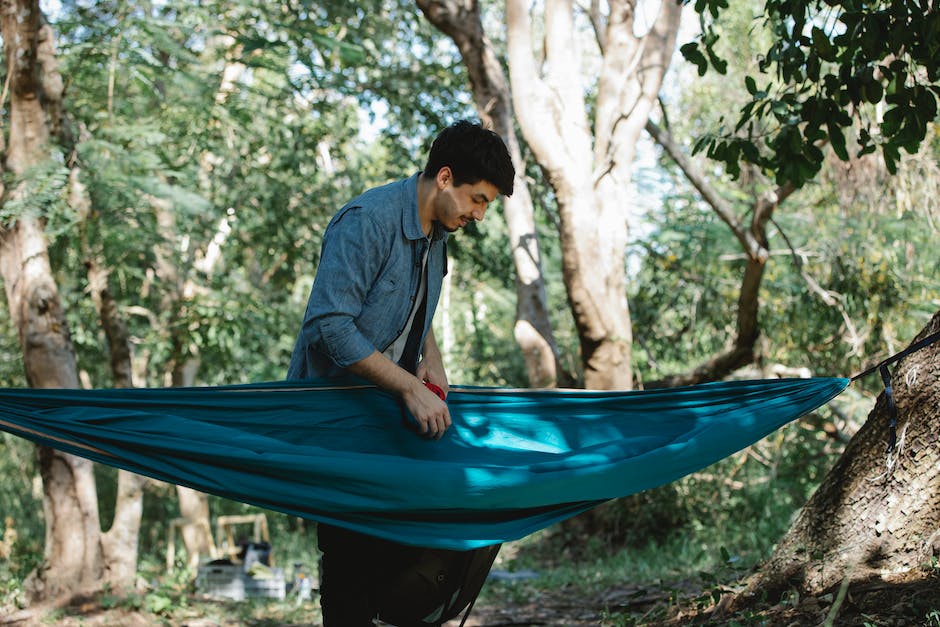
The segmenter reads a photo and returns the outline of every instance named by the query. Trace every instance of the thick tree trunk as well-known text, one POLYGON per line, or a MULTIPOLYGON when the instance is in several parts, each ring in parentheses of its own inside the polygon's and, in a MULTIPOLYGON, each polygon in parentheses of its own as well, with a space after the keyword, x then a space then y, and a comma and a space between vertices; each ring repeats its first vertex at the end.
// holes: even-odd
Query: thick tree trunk
MULTIPOLYGON (((845 451, 806 505, 771 557, 750 580, 746 591, 737 597, 733 605, 740 608, 756 595, 768 595, 771 601, 792 587, 805 594, 816 594, 836 587, 843 581, 857 582, 873 579, 889 580, 905 577, 921 569, 940 553, 940 404, 940 341, 907 356, 893 367, 892 385, 898 413, 897 444, 893 452, 885 454, 889 435, 889 412, 884 392, 880 395, 866 422, 847 445, 845 451)), ((940 330, 939 312, 914 341, 940 330)))
POLYGON ((503 198, 516 276, 517 307, 514 334, 525 361, 530 387, 570 386, 574 379, 562 368, 549 316, 533 207, 525 175, 525 164, 513 126, 511 99, 508 82, 491 44, 483 31, 479 3, 475 0, 417 0, 417 4, 430 22, 452 39, 457 46, 468 72, 477 111, 482 121, 502 137, 508 146, 516 171, 513 196, 503 198))
POLYGON ((107 532, 102 535, 102 550, 105 569, 104 578, 115 587, 136 587, 139 540, 139 534, 143 510, 143 493, 147 478, 121 469, 118 473, 118 487, 115 505, 115 514, 111 526, 107 532))
POLYGON ((672 56, 682 8, 677 2, 663 2, 651 29, 641 37, 635 32, 634 2, 615 0, 607 3, 608 13, 601 16, 598 3, 592 17, 603 57, 592 126, 584 94, 572 0, 546 0, 544 8, 544 64, 535 63, 530 6, 523 0, 506 0, 507 39, 513 100, 520 128, 553 187, 559 207, 563 275, 580 342, 586 387, 597 389, 632 388, 632 329, 627 301, 624 253, 627 239, 627 209, 633 204, 630 188, 636 142, 645 125, 672 56))
MULTIPOLYGON (((12 320, 19 331, 28 383, 35 387, 78 387, 76 360, 67 325, 49 263, 46 243, 39 218, 23 213, 12 228, 0 233, 0 264, 12 320)), ((40 473, 43 480, 46 538, 43 564, 31 574, 24 586, 33 600, 48 598, 99 583, 103 571, 96 492, 91 462, 44 447, 38 447, 40 473)), ((53 123, 58 121, 61 80, 55 67, 52 32, 42 17, 37 2, 29 0, 4 0, 0 6, 5 57, 10 88, 9 117, 5 169, 15 176, 22 176, 31 166, 48 158, 49 129, 43 104, 48 102, 53 123)), ((4 202, 24 198, 22 186, 18 184, 4 195, 4 202)))

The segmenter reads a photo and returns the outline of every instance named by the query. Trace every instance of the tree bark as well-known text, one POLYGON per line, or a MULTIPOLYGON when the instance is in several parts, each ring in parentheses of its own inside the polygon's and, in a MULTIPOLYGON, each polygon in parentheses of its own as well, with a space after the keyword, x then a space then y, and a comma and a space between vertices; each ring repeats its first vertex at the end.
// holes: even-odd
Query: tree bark
MULTIPOLYGON (((154 199, 154 209, 166 243, 156 249, 157 274, 162 284, 168 288, 162 303, 163 310, 173 312, 173 318, 177 320, 186 316, 187 293, 191 295, 195 288, 188 279, 180 276, 178 270, 179 259, 174 255, 174 247, 169 243, 175 240, 177 233, 175 217, 168 206, 162 200, 154 199)), ((207 495, 183 486, 176 486, 181 516, 190 521, 180 529, 187 552, 189 566, 194 567, 198 564, 200 555, 208 555, 211 541, 206 534, 209 527, 209 511, 207 495)), ((198 356, 186 355, 185 337, 181 337, 178 324, 172 324, 176 331, 171 333, 172 357, 165 385, 176 387, 193 386, 199 363, 198 356)))
POLYGON ((143 495, 146 477, 124 470, 118 470, 118 488, 116 497, 114 518, 108 531, 102 534, 102 551, 105 569, 104 578, 114 586, 131 588, 136 586, 139 542, 139 535, 143 511, 143 495))
MULTIPOLYGON (((885 394, 881 393, 867 420, 805 506, 771 557, 750 580, 746 590, 730 605, 741 608, 758 594, 765 595, 772 601, 792 586, 804 594, 815 594, 832 589, 848 578, 850 583, 874 579, 889 581, 911 575, 940 554, 940 394, 940 341, 905 357, 893 367, 892 385, 898 414, 897 444, 893 452, 886 453, 889 431, 889 414, 885 394)), ((940 311, 914 341, 940 330, 940 311)))
POLYGON ((579 337, 586 388, 599 389, 632 389, 632 329, 626 296, 625 251, 627 239, 626 209, 632 204, 630 185, 636 143, 651 111, 672 55, 682 8, 678 3, 663 2, 653 26, 643 37, 635 34, 634 2, 615 0, 608 3, 608 14, 591 13, 603 58, 592 125, 588 118, 572 0, 546 0, 544 11, 544 64, 537 64, 533 52, 533 29, 526 0, 506 0, 507 39, 513 102, 522 133, 552 185, 559 207, 563 277, 579 337))
POLYGON ((516 276, 517 307, 514 335, 525 361, 530 387, 571 386, 574 380, 562 367, 549 316, 532 200, 525 175, 525 164, 513 126, 513 116, 508 82, 490 41, 484 34, 478 0, 417 0, 417 4, 429 21, 454 41, 467 69, 477 112, 484 124, 501 136, 509 149, 516 172, 513 195, 503 200, 516 276))
MULTIPOLYGON (((0 266, 12 320, 19 333, 28 384, 34 387, 79 387, 75 353, 49 262, 47 245, 39 217, 24 212, 10 229, 0 233, 0 266)), ((43 564, 28 577, 23 586, 31 600, 46 599, 100 582, 103 569, 96 492, 91 462, 44 447, 38 447, 40 472, 43 482, 46 534, 43 564)), ((52 31, 43 18, 36 0, 4 0, 0 5, 0 20, 10 91, 7 151, 4 166, 15 178, 23 177, 30 167, 48 158, 49 129, 43 104, 49 102, 52 121, 57 125, 62 83, 55 65, 52 31)), ((12 189, 4 190, 3 201, 26 200, 23 183, 15 183, 12 189)))
POLYGON ((212 539, 209 534, 210 513, 207 495, 183 486, 177 486, 177 494, 181 516, 187 520, 186 524, 181 527, 181 533, 187 553, 187 563, 189 567, 194 569, 199 563, 201 556, 211 556, 212 539))

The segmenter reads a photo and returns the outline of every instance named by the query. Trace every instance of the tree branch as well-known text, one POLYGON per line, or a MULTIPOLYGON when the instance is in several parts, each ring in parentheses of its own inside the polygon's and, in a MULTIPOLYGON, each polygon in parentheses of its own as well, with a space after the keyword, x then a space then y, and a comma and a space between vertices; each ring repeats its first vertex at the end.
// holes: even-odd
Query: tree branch
POLYGON ((805 270, 802 257, 796 251, 786 234, 780 226, 774 223, 790 250, 793 261, 803 279, 806 283, 811 293, 817 296, 828 306, 836 308, 840 313, 849 335, 848 342, 852 347, 852 355, 860 355, 865 339, 858 331, 843 303, 844 297, 840 294, 831 290, 826 290, 805 270))
POLYGON ((759 249, 759 245, 742 226, 740 222, 735 215, 731 206, 708 181, 704 174, 682 150, 674 140, 669 132, 659 126, 650 119, 645 127, 650 136, 666 151, 683 173, 687 179, 699 193, 704 201, 709 204, 718 216, 731 230, 742 246, 746 254, 750 257, 759 249))
POLYGON ((527 0, 506 0, 507 46, 513 106, 518 114, 516 118, 528 143, 548 172, 549 178, 557 177, 554 173, 563 169, 565 163, 557 156, 559 148, 565 145, 550 104, 552 96, 547 86, 541 78, 532 50, 531 25, 527 0))
POLYGON ((766 230, 766 223, 772 219, 774 210, 794 191, 794 187, 788 183, 758 197, 752 205, 750 227, 746 229, 736 217, 730 204, 723 199, 689 157, 685 154, 667 131, 648 120, 646 129, 657 143, 670 155, 702 197, 728 226, 741 244, 747 259, 739 293, 735 341, 729 349, 711 358, 688 373, 670 376, 644 384, 647 388, 670 387, 695 384, 721 378, 754 359, 754 347, 759 334, 759 291, 766 261, 769 257, 766 230))
POLYGON ((576 3, 579 8, 587 15, 592 27, 597 45, 602 57, 605 53, 606 45, 606 24, 600 8, 600 0, 591 0, 590 6, 586 6, 581 2, 576 3))

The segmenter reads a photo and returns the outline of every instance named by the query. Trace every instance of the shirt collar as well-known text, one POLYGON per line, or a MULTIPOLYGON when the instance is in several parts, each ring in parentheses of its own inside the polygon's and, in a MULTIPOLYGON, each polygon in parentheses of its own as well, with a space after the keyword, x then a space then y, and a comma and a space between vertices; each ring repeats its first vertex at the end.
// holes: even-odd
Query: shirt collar
MULTIPOLYGON (((428 239, 422 228, 418 208, 417 192, 418 182, 421 172, 418 172, 402 182, 402 205, 405 209, 402 218, 403 233, 407 239, 412 240, 428 239)), ((431 239, 435 241, 446 238, 447 232, 435 221, 432 225, 431 239)))
POLYGON ((402 187, 402 205, 404 208, 402 219, 403 221, 402 225, 404 234, 407 239, 412 240, 424 239, 425 237, 422 227, 418 210, 417 196, 417 191, 419 172, 404 181, 402 187))

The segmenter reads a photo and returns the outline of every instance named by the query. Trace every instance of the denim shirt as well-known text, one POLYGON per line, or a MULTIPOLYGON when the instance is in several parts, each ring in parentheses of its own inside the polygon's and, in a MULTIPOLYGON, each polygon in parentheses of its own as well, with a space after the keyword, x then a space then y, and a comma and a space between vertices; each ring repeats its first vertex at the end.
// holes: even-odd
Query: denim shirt
POLYGON ((288 380, 341 376, 348 366, 367 357, 374 351, 383 352, 401 333, 407 323, 418 290, 424 252, 430 246, 428 261, 427 307, 423 325, 420 342, 422 347, 439 299, 443 277, 446 273, 446 233, 435 221, 430 242, 422 230, 417 203, 417 185, 420 173, 409 178, 369 190, 348 203, 333 217, 324 234, 320 260, 299 335, 294 347, 287 375, 288 380))

